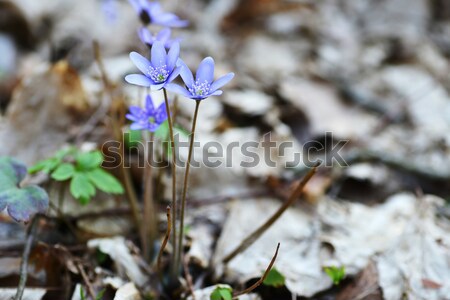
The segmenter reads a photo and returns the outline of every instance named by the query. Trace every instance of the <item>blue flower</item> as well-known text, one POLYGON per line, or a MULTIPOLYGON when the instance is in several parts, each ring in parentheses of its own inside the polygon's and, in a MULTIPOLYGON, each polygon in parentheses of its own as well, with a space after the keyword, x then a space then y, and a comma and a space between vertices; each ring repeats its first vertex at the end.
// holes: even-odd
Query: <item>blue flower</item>
POLYGON ((173 92, 178 93, 194 100, 202 100, 211 96, 217 96, 223 93, 219 89, 228 83, 234 77, 234 73, 229 73, 214 81, 214 70, 215 66, 214 61, 211 57, 206 57, 200 64, 197 70, 195 80, 193 75, 189 68, 180 59, 181 69, 181 76, 185 84, 185 88, 175 84, 168 84, 167 89, 173 92))
POLYGON ((177 77, 181 71, 181 67, 177 67, 176 65, 179 58, 180 48, 178 41, 173 44, 167 54, 164 45, 159 41, 155 41, 151 50, 151 59, 150 61, 136 52, 130 52, 130 58, 136 66, 143 74, 134 74, 128 75, 124 78, 128 83, 140 86, 150 87, 154 90, 159 90, 163 88, 177 77))
POLYGON ((130 129, 135 130, 148 130, 154 133, 164 121, 168 118, 165 103, 162 103, 159 107, 155 109, 152 99, 148 94, 146 98, 145 109, 137 106, 133 106, 129 107, 130 113, 125 117, 133 122, 130 127, 130 129))
POLYGON ((118 17, 118 9, 117 5, 116 0, 103 0, 101 4, 102 11, 104 15, 109 23, 115 23, 118 17))
POLYGON ((179 19, 179 17, 172 13, 168 13, 163 11, 159 2, 150 2, 147 0, 129 0, 129 1, 136 11, 144 24, 152 24, 164 26, 169 27, 184 27, 188 25, 188 21, 179 19))
POLYGON ((171 35, 171 29, 169 28, 165 28, 160 31, 154 36, 152 34, 146 27, 142 27, 142 28, 138 30, 138 33, 140 40, 150 48, 151 48, 156 41, 160 41, 164 46, 168 50, 175 42, 179 42, 180 39, 170 39, 171 35))

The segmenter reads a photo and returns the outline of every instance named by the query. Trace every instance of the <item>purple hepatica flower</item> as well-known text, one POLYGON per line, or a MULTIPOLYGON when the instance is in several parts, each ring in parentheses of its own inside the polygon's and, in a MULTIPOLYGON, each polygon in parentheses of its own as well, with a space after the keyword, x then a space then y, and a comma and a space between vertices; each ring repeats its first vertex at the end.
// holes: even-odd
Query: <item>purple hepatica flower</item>
POLYGON ((179 18, 179 17, 172 13, 163 12, 161 6, 159 2, 151 2, 147 0, 129 0, 129 1, 139 15, 141 21, 145 24, 152 24, 164 26, 169 27, 184 27, 188 25, 188 22, 179 18))
POLYGON ((155 41, 151 50, 151 61, 136 52, 130 52, 130 58, 136 66, 143 74, 136 74, 126 75, 125 80, 129 83, 146 87, 150 87, 154 90, 159 90, 163 88, 177 77, 181 71, 181 67, 177 67, 176 64, 179 58, 180 47, 178 42, 175 42, 171 47, 167 54, 164 45, 159 41, 155 41))
POLYGON ((150 48, 151 48, 153 44, 157 41, 159 41, 163 44, 166 49, 169 49, 175 42, 179 42, 180 39, 170 39, 171 35, 171 31, 170 28, 165 28, 160 31, 154 36, 152 34, 146 27, 142 27, 142 28, 138 30, 138 33, 140 40, 150 48))
POLYGON ((165 103, 162 103, 159 107, 155 109, 152 99, 148 94, 146 98, 145 109, 137 106, 133 106, 129 107, 130 113, 125 117, 133 122, 130 127, 130 129, 135 130, 148 130, 154 133, 164 121, 168 118, 165 103))
POLYGON ((185 96, 194 100, 202 100, 212 96, 217 96, 223 93, 219 89, 229 82, 234 77, 234 73, 229 73, 214 81, 214 66, 215 68, 214 60, 210 57, 206 57, 200 64, 197 70, 195 80, 193 75, 189 68, 181 61, 181 76, 185 84, 185 88, 175 84, 171 84, 167 85, 167 89, 185 96))

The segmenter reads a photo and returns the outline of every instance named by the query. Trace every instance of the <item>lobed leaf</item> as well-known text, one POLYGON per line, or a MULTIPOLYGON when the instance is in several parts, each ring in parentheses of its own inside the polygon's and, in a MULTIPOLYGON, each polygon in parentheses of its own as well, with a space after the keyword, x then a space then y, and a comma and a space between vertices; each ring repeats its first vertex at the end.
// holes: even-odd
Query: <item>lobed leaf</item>
POLYGON ((263 282, 264 285, 276 287, 276 288, 281 287, 285 285, 285 278, 276 268, 272 268, 269 272, 267 276, 263 282))
POLYGON ((95 187, 94 186, 90 181, 86 174, 78 172, 76 172, 72 178, 70 185, 70 190, 71 194, 83 204, 87 204, 90 200, 96 193, 95 187))
POLYGON ((107 172, 99 168, 90 171, 86 174, 89 179, 95 186, 96 187, 104 192, 114 194, 123 194, 124 190, 120 182, 113 176, 107 172))
POLYGON ((48 208, 49 201, 47 193, 42 188, 35 186, 28 186, 24 188, 20 188, 20 183, 25 177, 27 173, 27 169, 25 165, 14 159, 7 157, 2 157, 0 160, 0 211, 7 209, 9 215, 18 222, 28 222, 35 213, 44 213, 48 208))
POLYGON ((99 167, 103 161, 103 156, 101 152, 99 151, 92 151, 94 152, 77 153, 76 158, 77 166, 79 170, 90 170, 99 167))
POLYGON ((223 287, 219 286, 211 293, 210 298, 210 300, 232 300, 232 289, 228 287, 223 287))
POLYGON ((75 169, 73 165, 69 163, 62 163, 51 175, 52 179, 59 181, 63 181, 67 180, 73 176, 75 172, 75 169))

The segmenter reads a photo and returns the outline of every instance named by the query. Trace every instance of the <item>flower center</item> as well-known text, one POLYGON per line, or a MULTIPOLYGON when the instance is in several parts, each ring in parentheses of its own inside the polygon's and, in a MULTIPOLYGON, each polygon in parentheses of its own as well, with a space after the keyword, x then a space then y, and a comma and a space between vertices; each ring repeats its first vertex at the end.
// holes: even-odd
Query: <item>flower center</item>
POLYGON ((156 121, 154 117, 150 117, 149 116, 148 121, 150 124, 154 124, 156 121))
POLYGON ((166 81, 169 76, 169 73, 166 65, 162 65, 164 66, 154 68, 150 66, 148 72, 149 77, 156 83, 161 83, 166 81))
POLYGON ((198 79, 189 89, 190 93, 197 96, 201 96, 208 95, 210 90, 210 82, 209 84, 206 80, 202 82, 201 83, 198 79))

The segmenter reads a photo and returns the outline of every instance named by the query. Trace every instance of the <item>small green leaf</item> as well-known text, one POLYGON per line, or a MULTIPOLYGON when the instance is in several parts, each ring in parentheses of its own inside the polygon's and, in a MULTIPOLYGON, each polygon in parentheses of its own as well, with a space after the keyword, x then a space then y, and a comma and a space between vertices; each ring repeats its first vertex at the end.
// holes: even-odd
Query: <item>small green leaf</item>
POLYGON ((63 163, 51 174, 52 179, 59 181, 64 181, 70 178, 74 175, 75 171, 75 169, 73 165, 68 163, 63 163))
POLYGON ((276 287, 276 288, 281 287, 285 285, 285 278, 276 268, 272 268, 269 272, 267 276, 263 282, 264 285, 276 287))
POLYGON ((333 281, 334 285, 338 285, 342 280, 345 276, 345 268, 344 266, 340 267, 332 266, 330 267, 325 267, 324 270, 326 273, 330 278, 333 281))
POLYGON ((28 172, 31 174, 37 173, 37 172, 41 171, 48 174, 58 167, 58 166, 61 162, 61 160, 57 158, 51 158, 44 160, 40 161, 33 166, 28 169, 28 172))
POLYGON ((103 156, 101 152, 99 151, 92 151, 94 152, 90 152, 80 153, 76 155, 77 166, 79 170, 90 170, 100 166, 103 161, 103 156))
POLYGON ((93 170, 86 173, 86 174, 91 182, 99 189, 107 193, 116 194, 123 194, 124 190, 120 182, 113 176, 102 169, 98 168, 93 170))
POLYGON ((85 174, 77 172, 72 178, 70 185, 70 191, 74 198, 78 199, 79 200, 81 204, 86 204, 90 201, 91 197, 95 195, 95 188, 92 184, 89 179, 85 174))
POLYGON ((210 300, 232 300, 232 289, 229 287, 222 286, 218 286, 211 294, 210 296, 210 300))

